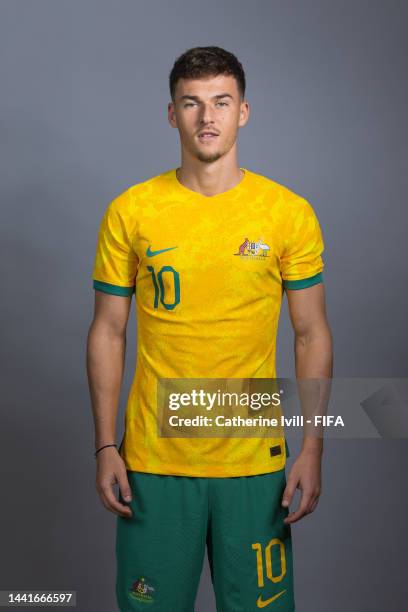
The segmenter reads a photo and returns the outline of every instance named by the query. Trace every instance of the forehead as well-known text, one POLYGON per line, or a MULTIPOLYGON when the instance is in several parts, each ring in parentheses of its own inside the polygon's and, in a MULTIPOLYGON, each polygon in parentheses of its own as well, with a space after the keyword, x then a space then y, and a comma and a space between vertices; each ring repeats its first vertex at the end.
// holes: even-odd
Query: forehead
POLYGON ((232 97, 237 98, 239 94, 238 87, 235 77, 229 75, 219 74, 221 75, 204 77, 197 79, 190 79, 180 78, 177 82, 175 92, 176 99, 186 95, 196 96, 205 99, 209 99, 217 95, 225 93, 229 93, 232 97))

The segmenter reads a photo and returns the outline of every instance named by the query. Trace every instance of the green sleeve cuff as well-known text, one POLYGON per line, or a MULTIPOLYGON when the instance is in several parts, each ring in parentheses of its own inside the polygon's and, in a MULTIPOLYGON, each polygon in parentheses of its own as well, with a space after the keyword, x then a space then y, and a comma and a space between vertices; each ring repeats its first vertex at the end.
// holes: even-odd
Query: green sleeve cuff
POLYGON ((114 295, 127 297, 132 296, 135 290, 134 286, 127 287, 119 286, 112 284, 100 281, 93 279, 93 288, 100 291, 110 294, 114 295))
POLYGON ((294 280, 283 280, 283 285, 285 289, 301 289, 309 287, 319 283, 323 283, 323 277, 322 272, 320 272, 313 276, 304 279, 294 280))

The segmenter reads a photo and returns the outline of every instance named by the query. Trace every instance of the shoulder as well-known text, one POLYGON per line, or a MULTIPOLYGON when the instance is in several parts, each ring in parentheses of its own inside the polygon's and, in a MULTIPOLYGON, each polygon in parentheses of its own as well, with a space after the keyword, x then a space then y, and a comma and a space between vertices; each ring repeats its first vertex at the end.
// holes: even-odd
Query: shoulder
POLYGON ((160 194, 165 194, 170 182, 170 176, 172 171, 168 170, 137 183, 132 184, 119 192, 109 203, 107 207, 106 212, 115 216, 118 215, 122 218, 134 218, 134 214, 139 207, 143 207, 153 196, 156 201, 160 196, 160 194))
POLYGON ((261 174, 249 171, 251 190, 253 189, 255 193, 265 197, 270 203, 274 205, 273 211, 278 217, 281 216, 286 219, 295 217, 314 216, 314 210, 308 199, 287 186, 271 178, 261 174))
POLYGON ((271 193, 271 195, 279 196, 287 202, 290 203, 296 203, 300 200, 307 201, 304 197, 282 183, 269 177, 253 171, 248 171, 252 185, 259 187, 260 190, 271 193))
POLYGON ((170 169, 153 176, 141 182, 132 185, 128 190, 130 198, 135 202, 148 199, 151 196, 160 197, 160 195, 165 195, 172 183, 172 179, 174 170, 170 169))

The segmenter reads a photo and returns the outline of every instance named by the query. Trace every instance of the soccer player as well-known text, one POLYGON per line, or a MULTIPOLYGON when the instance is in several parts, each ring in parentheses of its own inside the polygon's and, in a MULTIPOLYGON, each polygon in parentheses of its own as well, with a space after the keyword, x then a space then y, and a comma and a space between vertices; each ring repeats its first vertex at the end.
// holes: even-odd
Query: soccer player
POLYGON ((177 58, 170 74, 169 124, 180 133, 181 165, 124 189, 107 207, 99 229, 93 273, 95 311, 88 337, 87 367, 95 426, 96 486, 103 506, 117 515, 116 552, 117 563, 116 594, 120 611, 148 610, 164 612, 193 612, 206 546, 218 612, 248 612, 264 608, 276 612, 294 611, 291 524, 315 509, 321 490, 322 438, 307 437, 286 481, 285 466, 288 448, 284 437, 162 436, 158 426, 158 383, 164 379, 276 379, 275 360, 276 336, 282 296, 286 293, 295 339, 295 361, 297 378, 331 378, 332 342, 325 310, 323 275, 323 236, 310 202, 272 179, 237 165, 237 133, 248 121, 250 107, 245 97, 245 72, 235 55, 221 48, 212 46, 191 48, 177 58), (133 292, 135 296, 137 320, 137 366, 127 402, 124 435, 118 450, 116 443, 116 417, 124 366, 127 324, 133 292), (302 491, 298 509, 288 512, 296 487, 302 491), (118 500, 112 487, 119 484, 118 500))

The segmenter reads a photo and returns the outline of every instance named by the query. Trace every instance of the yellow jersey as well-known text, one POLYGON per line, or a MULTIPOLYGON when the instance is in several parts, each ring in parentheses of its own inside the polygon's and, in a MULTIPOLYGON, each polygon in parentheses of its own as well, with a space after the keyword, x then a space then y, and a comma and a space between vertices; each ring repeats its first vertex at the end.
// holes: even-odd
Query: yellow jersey
POLYGON ((160 437, 157 424, 157 384, 160 379, 199 378, 276 378, 275 357, 277 328, 284 289, 301 289, 323 282, 323 239, 318 220, 310 203, 281 184, 242 167, 243 177, 237 185, 225 192, 212 196, 205 196, 181 184, 174 168, 130 187, 110 202, 100 223, 93 272, 94 289, 118 296, 135 296, 137 324, 137 364, 126 407, 125 426, 120 452, 128 470, 173 475, 212 477, 226 477, 252 475, 277 471, 285 466, 287 448, 284 438, 254 437, 160 437))

